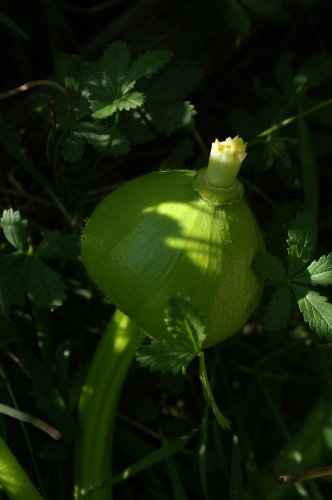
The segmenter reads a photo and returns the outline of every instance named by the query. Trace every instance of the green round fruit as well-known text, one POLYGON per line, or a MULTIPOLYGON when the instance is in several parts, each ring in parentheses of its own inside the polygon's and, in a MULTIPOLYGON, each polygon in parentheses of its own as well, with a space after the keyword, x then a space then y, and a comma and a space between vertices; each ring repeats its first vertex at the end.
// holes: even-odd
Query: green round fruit
POLYGON ((224 205, 209 200, 194 188, 196 172, 185 170, 157 172, 142 176, 125 184, 106 197, 96 208, 89 219, 82 236, 82 250, 83 260, 89 275, 106 297, 118 308, 133 319, 146 334, 155 339, 165 339, 168 334, 164 321, 164 311, 172 297, 179 293, 184 297, 189 297, 192 303, 199 311, 205 323, 208 335, 204 347, 214 345, 235 333, 251 315, 259 300, 263 284, 251 267, 254 254, 264 251, 264 244, 256 221, 246 201, 242 199, 224 205))

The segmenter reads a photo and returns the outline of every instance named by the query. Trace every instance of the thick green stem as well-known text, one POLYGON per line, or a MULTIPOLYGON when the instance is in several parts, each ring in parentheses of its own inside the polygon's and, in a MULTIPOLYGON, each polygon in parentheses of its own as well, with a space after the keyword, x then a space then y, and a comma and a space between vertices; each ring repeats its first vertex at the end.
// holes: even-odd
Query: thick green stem
POLYGON ((119 397, 124 380, 137 348, 142 340, 142 333, 129 317, 117 310, 108 324, 94 355, 81 393, 78 417, 81 433, 77 441, 75 460, 75 475, 74 496, 76 500, 82 498, 89 492, 88 498, 92 500, 110 500, 112 496, 111 486, 106 483, 112 478, 112 453, 114 426, 119 397))
POLYGON ((29 478, 7 446, 4 440, 0 437, 0 483, 5 492, 11 500, 42 500, 42 497, 37 490, 29 478))

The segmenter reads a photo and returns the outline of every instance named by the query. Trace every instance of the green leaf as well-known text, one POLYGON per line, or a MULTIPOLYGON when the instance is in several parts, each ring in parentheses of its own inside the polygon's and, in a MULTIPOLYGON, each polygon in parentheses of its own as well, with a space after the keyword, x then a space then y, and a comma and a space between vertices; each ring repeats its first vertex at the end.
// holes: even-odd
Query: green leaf
POLYGON ((296 217, 291 222, 290 228, 288 231, 287 248, 289 259, 289 275, 292 276, 303 269, 304 265, 312 258, 317 240, 317 229, 315 221, 311 214, 307 211, 300 212, 297 212, 296 217))
POLYGON ((171 101, 173 102, 147 104, 146 108, 148 115, 150 115, 154 126, 156 130, 168 136, 180 128, 191 124, 196 113, 194 106, 189 101, 171 101))
POLYGON ((105 74, 115 96, 121 89, 124 81, 130 64, 131 56, 127 44, 122 41, 115 41, 106 47, 101 58, 101 64, 105 74))
POLYGON ((314 286, 318 285, 322 285, 326 286, 328 285, 332 285, 332 253, 330 253, 326 256, 324 255, 319 258, 318 261, 314 260, 309 266, 307 270, 311 277, 311 282, 314 286))
POLYGON ((149 344, 143 345, 139 348, 136 358, 140 365, 149 368, 152 372, 169 373, 177 374, 193 360, 196 355, 197 354, 190 349, 185 349, 184 346, 179 347, 176 342, 170 340, 161 342, 153 341, 149 344))
POLYGON ((291 314, 291 310, 293 295, 290 289, 287 285, 283 285, 285 286, 278 287, 276 291, 273 293, 265 313, 263 317, 263 322, 264 326, 268 331, 272 332, 276 332, 282 329, 287 323, 291 314))
POLYGON ((286 278, 286 274, 282 263, 279 258, 269 253, 259 253, 254 256, 253 262, 253 266, 256 273, 262 278, 266 279, 268 284, 277 285, 285 282, 286 278))
POLYGON ((292 282, 296 284, 306 285, 306 286, 310 287, 311 285, 315 286, 320 285, 326 286, 332 284, 332 252, 326 256, 321 256, 318 261, 314 260, 308 267, 308 268, 297 274, 293 277, 292 282))
POLYGON ((299 285, 291 284, 298 301, 299 308, 303 315, 304 321, 308 323, 311 329, 316 331, 320 337, 331 338, 332 336, 332 305, 328 302, 326 297, 322 296, 317 292, 311 290, 307 287, 299 285))
POLYGON ((44 308, 49 309, 57 307, 61 305, 66 296, 65 291, 65 286, 61 279, 61 276, 44 263, 44 262, 37 257, 33 256, 29 258, 29 271, 26 285, 26 289, 30 296, 30 297, 37 307, 44 309, 44 308))
POLYGON ((130 145, 126 136, 119 131, 115 131, 110 127, 106 127, 99 123, 82 122, 79 126, 79 130, 86 141, 99 151, 107 155, 110 154, 114 157, 118 157, 129 152, 130 150, 130 145))
POLYGON ((29 36, 10 18, 1 12, 0 13, 0 21, 13 31, 20 35, 21 36, 26 39, 29 39, 29 36))
POLYGON ((53 232, 44 236, 35 251, 35 255, 42 258, 68 259, 77 257, 79 255, 80 251, 78 238, 74 234, 62 235, 58 232, 53 232))
POLYGON ((128 71, 126 76, 126 80, 130 86, 132 82, 135 82, 142 77, 149 78, 168 62, 173 56, 172 52, 165 50, 152 50, 139 55, 137 59, 133 63, 128 71))
POLYGON ((100 87, 94 91, 94 97, 91 101, 91 107, 93 111, 92 116, 97 119, 103 119, 107 118, 115 113, 115 112, 120 111, 134 109, 138 107, 143 105, 145 97, 141 92, 133 91, 129 91, 125 94, 116 98, 110 95, 109 89, 100 87))
POLYGON ((177 295, 170 302, 170 307, 165 310, 165 321, 169 334, 169 338, 160 342, 152 342, 148 345, 144 345, 138 350, 137 359, 142 366, 149 367, 151 371, 159 371, 162 373, 172 372, 174 374, 178 373, 192 361, 198 355, 206 337, 206 333, 205 326, 197 311, 191 304, 190 299, 177 295))
POLYGON ((171 456, 178 451, 184 448, 188 441, 197 433, 197 429, 193 429, 192 431, 185 435, 177 438, 175 440, 171 441, 163 446, 159 449, 151 453, 145 457, 112 478, 111 484, 115 484, 120 482, 138 473, 150 468, 161 461, 166 459, 171 456))
POLYGON ((133 89, 137 80, 143 77, 149 77, 163 66, 171 57, 171 53, 167 51, 151 51, 140 55, 136 61, 130 66, 131 56, 127 45, 123 42, 117 41, 108 46, 105 50, 98 66, 100 70, 92 71, 86 75, 86 85, 89 95, 90 106, 93 112, 92 116, 97 119, 104 119, 112 115, 117 111, 130 110, 142 106, 145 100, 144 94, 138 91, 133 89))
POLYGON ((64 159, 70 163, 74 163, 78 161, 83 157, 84 151, 84 140, 82 135, 75 130, 71 130, 62 145, 62 148, 64 159))
POLYGON ((65 443, 71 442, 77 434, 77 425, 69 410, 63 397, 54 383, 52 369, 52 367, 42 365, 28 345, 21 341, 18 345, 20 359, 25 371, 29 376, 32 382, 32 394, 38 405, 42 410, 51 420, 61 432, 65 443))
POLYGON ((170 307, 165 310, 165 321, 168 331, 174 340, 178 341, 179 345, 185 345, 197 354, 202 347, 207 335, 205 325, 198 311, 191 303, 189 297, 182 297, 181 295, 177 295, 170 300, 170 307))
POLYGON ((0 283, 0 311, 3 316, 8 317, 10 308, 13 305, 23 305, 25 301, 25 285, 28 273, 27 256, 17 252, 7 255, 0 255, 0 274, 1 278, 0 283))
POLYGON ((189 93, 196 89, 201 81, 202 73, 200 66, 196 62, 184 60, 185 61, 178 61, 175 63, 170 65, 163 71, 161 75, 156 78, 153 84, 149 86, 148 95, 148 101, 157 102, 166 102, 183 99, 187 97, 189 93))
POLYGON ((21 215, 19 211, 13 211, 13 208, 8 210, 4 210, 2 217, 0 220, 3 227, 3 231, 6 238, 11 245, 15 248, 22 251, 25 249, 27 241, 28 236, 27 227, 27 220, 22 219, 21 215))

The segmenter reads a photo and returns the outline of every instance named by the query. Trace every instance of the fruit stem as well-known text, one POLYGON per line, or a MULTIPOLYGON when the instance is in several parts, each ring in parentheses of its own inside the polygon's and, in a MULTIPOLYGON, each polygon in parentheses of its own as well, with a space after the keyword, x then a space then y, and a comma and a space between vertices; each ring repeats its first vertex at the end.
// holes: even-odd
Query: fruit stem
POLYGON ((110 482, 112 475, 111 467, 114 427, 119 397, 128 369, 143 338, 141 332, 131 319, 122 312, 117 310, 108 324, 103 334, 93 358, 84 384, 81 391, 78 410, 78 420, 81 432, 76 444, 75 457, 75 475, 74 498, 77 500, 87 495, 93 500, 112 500, 112 494, 110 482))
POLYGON ((217 138, 214 143, 212 143, 210 155, 206 173, 208 181, 212 187, 219 188, 228 188, 233 185, 242 163, 246 155, 245 149, 246 145, 241 137, 237 136, 233 138, 229 137, 224 141, 220 142, 217 138))
POLYGON ((231 423, 220 411, 214 397, 207 373, 206 368, 204 351, 200 351, 198 354, 199 362, 199 377, 202 385, 203 391, 204 396, 208 404, 212 410, 215 416, 218 423, 224 431, 230 429, 231 423))
POLYGON ((224 141, 221 142, 216 139, 212 145, 208 164, 207 168, 199 170, 194 180, 194 187, 201 195, 206 200, 218 205, 234 203, 243 197, 243 186, 236 177, 239 171, 241 165, 246 155, 246 145, 241 137, 237 136, 233 138, 229 137, 224 141))

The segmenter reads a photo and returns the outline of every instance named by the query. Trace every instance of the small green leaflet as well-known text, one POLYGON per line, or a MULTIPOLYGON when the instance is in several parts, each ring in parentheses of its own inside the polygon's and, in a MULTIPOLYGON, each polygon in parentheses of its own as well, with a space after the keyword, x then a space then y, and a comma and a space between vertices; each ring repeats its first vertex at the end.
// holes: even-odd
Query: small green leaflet
POLYGON ((51 309, 60 306, 65 297, 65 286, 59 274, 53 270, 37 257, 33 256, 29 256, 23 253, 14 252, 6 255, 0 255, 0 312, 6 319, 9 315, 11 306, 16 305, 24 305, 26 293, 37 307, 44 309, 51 309))
POLYGON ((279 258, 269 253, 260 253, 256 254, 253 260, 253 266, 255 271, 261 278, 266 279, 268 284, 274 285, 283 284, 286 280, 286 274, 282 263, 279 258))
POLYGON ((72 234, 61 236, 58 232, 50 233, 44 236, 39 244, 32 254, 26 253, 25 248, 28 240, 27 221, 23 220, 19 212, 11 209, 4 211, 2 219, 4 233, 8 241, 17 250, 10 253, 0 254, 0 312, 5 318, 9 317, 11 306, 23 306, 27 295, 37 308, 46 309, 51 309, 59 306, 66 297, 65 286, 60 275, 45 263, 41 258, 49 258, 62 259, 75 258, 79 253, 79 246, 76 236, 72 234))
POLYGON ((23 251, 26 247, 28 235, 27 228, 27 220, 23 219, 18 211, 14 211, 10 208, 9 210, 4 210, 1 220, 1 223, 3 227, 3 231, 6 238, 11 245, 18 250, 23 251))
POLYGON ((292 220, 288 235, 287 243, 288 247, 287 249, 289 258, 289 275, 292 276, 304 268, 304 266, 313 256, 317 239, 317 227, 314 219, 308 211, 304 211, 300 212, 297 212, 295 219, 292 220))
POLYGON ((170 338, 161 342, 152 341, 150 345, 144 345, 138 350, 137 359, 142 366, 149 367, 151 371, 158 371, 162 373, 172 372, 174 374, 178 373, 185 367, 198 355, 206 337, 205 327, 198 313, 191 303, 190 299, 178 295, 170 300, 170 306, 165 311, 165 322, 170 335, 170 338))
POLYGON ((332 284, 332 252, 328 256, 322 255, 318 261, 314 260, 307 268, 292 277, 292 283, 303 285, 308 287, 320 285, 327 286, 332 284))
POLYGON ((118 111, 129 110, 142 106, 145 100, 145 95, 141 92, 133 89, 137 80, 143 77, 148 78, 156 72, 170 60, 172 56, 171 52, 164 50, 157 50, 145 53, 141 55, 131 64, 131 54, 126 44, 121 41, 115 41, 106 48, 99 62, 95 67, 95 71, 86 73, 86 87, 88 91, 90 105, 93 112, 92 116, 97 119, 104 119, 112 115, 118 111), (98 72, 96 68, 100 68, 98 72))
POLYGON ((311 290, 307 287, 293 284, 292 287, 297 298, 300 310, 302 312, 304 320, 308 323, 311 329, 315 330, 320 337, 324 337, 330 339, 332 338, 332 304, 328 303, 326 297, 322 296, 317 292, 311 290))
POLYGON ((284 285, 278 287, 274 292, 271 297, 270 301, 267 306, 266 311, 263 317, 263 322, 264 326, 268 331, 272 332, 276 332, 280 330, 285 327, 290 316, 293 298, 293 294, 288 285, 284 285))
POLYGON ((324 255, 308 264, 313 255, 317 237, 316 224, 308 211, 297 212, 295 219, 292 220, 287 239, 289 266, 287 277, 280 259, 270 254, 257 254, 254 259, 253 266, 258 275, 267 280, 268 284, 277 286, 268 303, 263 319, 263 323, 266 329, 272 332, 277 331, 285 327, 290 316, 293 297, 295 295, 300 310, 303 315, 304 320, 320 337, 332 338, 332 306, 326 298, 310 288, 319 285, 327 286, 332 284, 332 253, 324 255))

